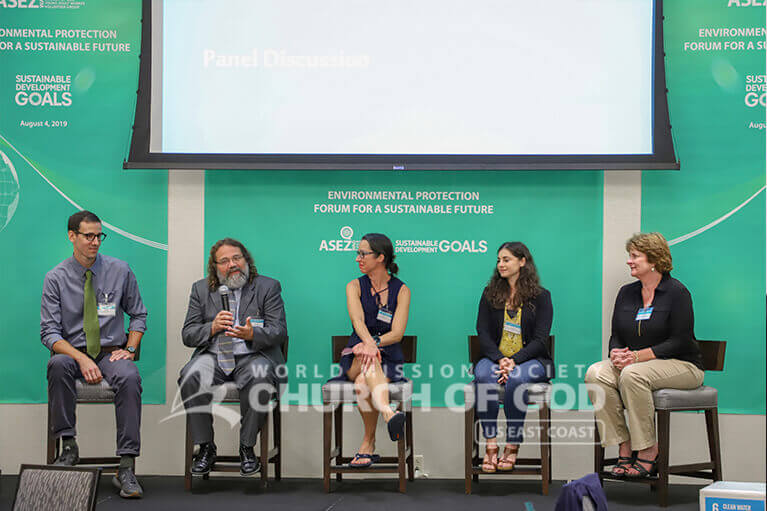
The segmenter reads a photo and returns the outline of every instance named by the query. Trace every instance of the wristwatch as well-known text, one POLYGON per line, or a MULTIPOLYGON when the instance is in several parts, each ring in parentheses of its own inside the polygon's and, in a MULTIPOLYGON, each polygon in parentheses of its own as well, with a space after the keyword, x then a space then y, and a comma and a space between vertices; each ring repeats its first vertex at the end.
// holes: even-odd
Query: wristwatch
POLYGON ((127 346, 126 349, 129 353, 134 354, 136 353, 136 348, 133 346, 127 346))
POLYGON ((376 347, 380 347, 381 340, 380 337, 381 336, 375 335, 373 338, 375 342, 376 347))

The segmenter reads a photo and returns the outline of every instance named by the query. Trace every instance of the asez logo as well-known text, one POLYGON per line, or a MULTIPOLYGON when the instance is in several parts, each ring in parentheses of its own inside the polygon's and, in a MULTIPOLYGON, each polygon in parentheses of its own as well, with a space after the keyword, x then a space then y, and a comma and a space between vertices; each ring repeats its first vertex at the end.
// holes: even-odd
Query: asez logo
POLYGON ((342 239, 321 240, 319 250, 321 252, 325 251, 332 252, 352 252, 357 250, 360 242, 352 239, 354 232, 350 226, 345 226, 340 229, 339 235, 342 239))
POLYGON ((40 8, 40 0, 0 0, 0 5, 4 8, 40 8))

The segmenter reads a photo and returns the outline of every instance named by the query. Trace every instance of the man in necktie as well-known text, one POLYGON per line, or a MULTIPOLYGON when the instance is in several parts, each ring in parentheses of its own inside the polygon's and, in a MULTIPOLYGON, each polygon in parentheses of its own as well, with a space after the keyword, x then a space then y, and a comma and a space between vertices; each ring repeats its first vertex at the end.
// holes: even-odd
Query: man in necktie
POLYGON ((46 274, 43 285, 41 309, 41 341, 52 353, 47 369, 49 403, 51 408, 50 427, 54 436, 62 440, 62 452, 54 463, 58 465, 76 465, 79 460, 79 450, 75 437, 76 379, 83 379, 89 384, 98 384, 105 380, 115 394, 117 437, 117 455, 121 457, 120 468, 112 481, 124 498, 140 498, 143 491, 135 476, 135 458, 140 453, 141 379, 133 360, 146 327, 147 311, 142 302, 136 278, 126 262, 98 253, 105 237, 100 219, 90 211, 81 211, 70 216, 68 223, 68 237, 73 246, 73 256, 65 260, 46 274), (124 323, 125 313, 130 317, 127 338, 124 323))
POLYGON ((211 403, 214 387, 228 381, 235 381, 240 397, 240 449, 241 475, 249 476, 258 472, 260 466, 253 449, 260 428, 266 419, 269 403, 274 392, 286 383, 285 362, 281 348, 287 337, 286 319, 279 281, 257 273, 252 257, 243 244, 231 238, 225 238, 215 243, 210 251, 207 278, 193 283, 187 314, 182 331, 182 340, 185 345, 196 349, 189 363, 182 369, 179 380, 180 393, 189 418, 192 440, 199 448, 191 468, 192 473, 200 475, 209 473, 215 464, 217 451, 213 436, 211 403))

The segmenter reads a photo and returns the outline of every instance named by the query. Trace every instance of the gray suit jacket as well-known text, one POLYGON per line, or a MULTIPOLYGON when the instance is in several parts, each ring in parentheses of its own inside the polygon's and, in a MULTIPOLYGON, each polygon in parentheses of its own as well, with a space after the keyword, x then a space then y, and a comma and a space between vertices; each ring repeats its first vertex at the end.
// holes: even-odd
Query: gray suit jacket
MULTIPOLYGON (((245 341, 245 344, 250 346, 252 352, 262 354, 270 359, 276 366, 286 363, 281 348, 287 337, 286 319, 280 284, 277 280, 258 274, 253 280, 242 288, 239 323, 243 325, 247 316, 264 318, 264 328, 254 328, 254 336, 252 341, 245 341)), ((193 283, 186 317, 182 330, 182 338, 184 345, 196 348, 193 358, 208 348, 215 337, 210 335, 213 319, 222 309, 221 297, 216 290, 210 292, 206 278, 193 283)))

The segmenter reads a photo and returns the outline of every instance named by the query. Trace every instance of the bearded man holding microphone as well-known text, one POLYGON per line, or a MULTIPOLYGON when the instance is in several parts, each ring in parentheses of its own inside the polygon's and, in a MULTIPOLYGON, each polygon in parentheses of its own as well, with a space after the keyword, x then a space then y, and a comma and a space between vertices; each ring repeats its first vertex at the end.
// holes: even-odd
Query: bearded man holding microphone
POLYGON ((269 402, 274 391, 286 383, 285 372, 280 366, 286 364, 280 347, 287 338, 286 320, 280 282, 257 273, 253 259, 243 243, 231 238, 225 238, 216 242, 210 250, 207 277, 193 284, 187 313, 182 332, 183 344, 196 348, 193 356, 181 371, 179 382, 180 392, 189 418, 192 440, 199 447, 190 471, 198 476, 209 473, 215 464, 217 451, 213 436, 211 404, 214 387, 228 381, 234 381, 239 389, 241 406, 240 449, 240 475, 249 476, 259 472, 260 466, 253 449, 258 432, 266 419, 269 402))

